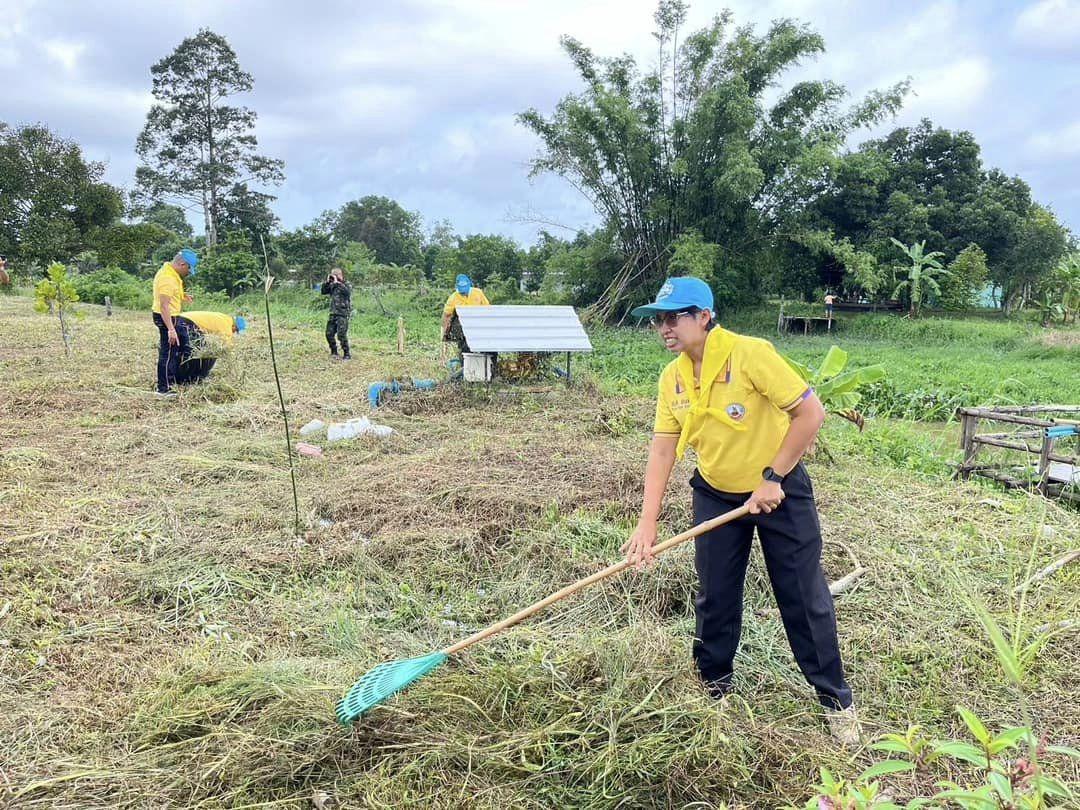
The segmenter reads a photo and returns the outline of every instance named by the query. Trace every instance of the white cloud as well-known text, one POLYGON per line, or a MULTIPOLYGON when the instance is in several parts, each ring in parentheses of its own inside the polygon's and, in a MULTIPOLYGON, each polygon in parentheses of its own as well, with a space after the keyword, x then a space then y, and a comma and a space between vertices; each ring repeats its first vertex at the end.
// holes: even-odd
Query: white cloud
POLYGON ((1035 157, 1045 159, 1069 158, 1080 157, 1080 119, 1054 131, 1045 131, 1034 134, 1029 137, 1025 145, 1025 151, 1035 157))
POLYGON ((59 64, 69 73, 74 72, 79 60, 87 47, 85 42, 76 42, 60 39, 45 39, 41 46, 49 59, 59 64))
POLYGON ((1017 16, 1014 27, 1014 34, 1019 40, 1037 48, 1068 49, 1074 52, 1080 48, 1080 0, 1039 0, 1026 8, 1017 16))
POLYGON ((908 105, 911 110, 924 114, 935 113, 939 114, 970 110, 980 104, 990 86, 992 73, 988 61, 981 57, 974 56, 961 59, 927 70, 917 72, 913 78, 913 91, 915 96, 908 105))

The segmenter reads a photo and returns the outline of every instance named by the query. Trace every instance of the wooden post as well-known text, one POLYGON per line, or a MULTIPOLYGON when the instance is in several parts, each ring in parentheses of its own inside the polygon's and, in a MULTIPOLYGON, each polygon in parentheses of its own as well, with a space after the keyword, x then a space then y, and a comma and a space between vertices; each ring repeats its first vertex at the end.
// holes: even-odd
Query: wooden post
POLYGON ((978 418, 962 409, 961 414, 962 425, 961 444, 963 452, 963 460, 960 470, 960 477, 965 480, 970 477, 971 466, 979 447, 973 440, 977 429, 978 418))
POLYGON ((403 316, 399 315, 397 325, 398 328, 397 333, 397 348, 399 354, 404 354, 405 350, 405 326, 403 316))
POLYGON ((106 316, 111 318, 112 312, 112 306, 111 297, 107 296, 104 298, 106 310, 106 316))
POLYGON ((1039 479, 1037 487, 1039 492, 1044 495, 1046 494, 1048 479, 1050 459, 1054 440, 1044 431, 1042 440, 1042 444, 1040 453, 1038 471, 1039 479))

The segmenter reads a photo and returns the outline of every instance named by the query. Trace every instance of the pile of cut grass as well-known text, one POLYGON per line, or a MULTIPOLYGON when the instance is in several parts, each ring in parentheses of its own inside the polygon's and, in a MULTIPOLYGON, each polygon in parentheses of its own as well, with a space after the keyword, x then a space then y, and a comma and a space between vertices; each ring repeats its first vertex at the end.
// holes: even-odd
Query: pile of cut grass
MULTIPOLYGON (((64 360, 52 323, 21 301, 0 300, 0 338, 6 369, 0 388, 0 727, 0 795, 15 807, 307 806, 324 793, 344 806, 459 807, 775 806, 808 798, 820 765, 851 775, 873 761, 867 752, 842 752, 827 738, 812 696, 793 665, 757 551, 751 566, 736 699, 720 707, 702 696, 689 665, 693 588, 692 549, 680 549, 647 574, 626 576, 587 592, 455 660, 348 730, 333 722, 333 705, 355 677, 375 663, 438 649, 614 559, 635 518, 651 408, 648 398, 605 396, 594 385, 542 390, 440 391, 399 401, 378 416, 398 432, 392 439, 328 446, 325 461, 301 461, 300 481, 307 531, 295 538, 263 326, 256 319, 235 350, 244 377, 228 392, 216 381, 162 404, 151 397, 155 334, 143 315, 86 318, 71 361, 64 360)), ((1020 723, 1023 714, 953 576, 1001 617, 1010 613, 1033 546, 1038 565, 1078 545, 1077 513, 1040 499, 947 480, 940 469, 896 462, 932 455, 916 433, 893 439, 888 423, 872 421, 864 438, 837 424, 826 436, 835 462, 812 464, 826 538, 824 566, 831 580, 850 571, 853 555, 870 573, 837 600, 840 637, 853 686, 870 733, 921 723, 935 734, 961 734, 952 706, 962 702, 994 727, 1020 723)), ((404 359, 359 336, 352 366, 327 361, 318 329, 286 325, 275 331, 284 388, 297 422, 359 415, 368 382, 401 373, 437 376, 437 344, 412 346, 404 359)), ((1030 699, 1037 734, 1076 745, 1078 656, 1075 630, 1051 641, 1034 663, 1030 699)), ((1029 594, 1025 623, 1034 626, 1072 618, 1080 607, 1075 567, 1037 584, 1029 594)), ((672 532, 689 523, 686 463, 678 471, 663 519, 672 532)), ((883 780, 900 798, 933 788, 901 774, 883 780)), ((1076 765, 1053 761, 1058 776, 1076 786, 1076 765)))

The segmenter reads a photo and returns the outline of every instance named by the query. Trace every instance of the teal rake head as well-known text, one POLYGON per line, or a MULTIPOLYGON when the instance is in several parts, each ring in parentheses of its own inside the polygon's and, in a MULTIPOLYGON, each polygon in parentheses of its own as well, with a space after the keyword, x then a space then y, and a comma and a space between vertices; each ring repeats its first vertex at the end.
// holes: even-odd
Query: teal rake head
POLYGON ((382 663, 365 673, 350 689, 337 705, 335 710, 338 721, 345 726, 351 724, 367 711, 422 677, 442 664, 448 657, 446 653, 441 651, 414 658, 382 663))

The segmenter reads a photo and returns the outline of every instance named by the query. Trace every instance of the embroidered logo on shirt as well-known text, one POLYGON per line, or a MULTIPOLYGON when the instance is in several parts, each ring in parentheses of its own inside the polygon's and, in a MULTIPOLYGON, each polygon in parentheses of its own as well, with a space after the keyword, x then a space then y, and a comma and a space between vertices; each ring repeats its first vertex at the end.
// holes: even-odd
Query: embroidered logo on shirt
POLYGON ((743 419, 746 413, 746 409, 744 405, 740 403, 732 403, 726 407, 726 414, 732 419, 736 421, 743 419))

